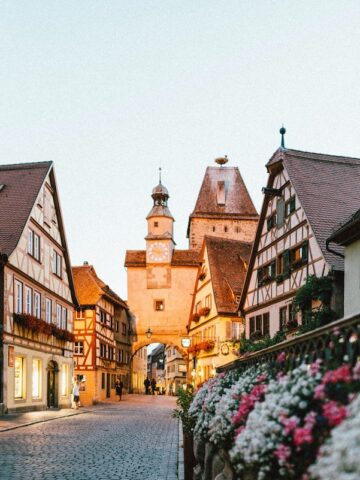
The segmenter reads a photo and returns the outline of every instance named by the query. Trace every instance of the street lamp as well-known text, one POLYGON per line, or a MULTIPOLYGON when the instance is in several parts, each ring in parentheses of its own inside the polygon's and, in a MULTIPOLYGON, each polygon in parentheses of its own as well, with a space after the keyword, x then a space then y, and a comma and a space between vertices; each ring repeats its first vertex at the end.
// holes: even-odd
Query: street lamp
POLYGON ((152 330, 151 332, 150 326, 147 331, 145 333, 147 338, 150 339, 152 335, 152 330))

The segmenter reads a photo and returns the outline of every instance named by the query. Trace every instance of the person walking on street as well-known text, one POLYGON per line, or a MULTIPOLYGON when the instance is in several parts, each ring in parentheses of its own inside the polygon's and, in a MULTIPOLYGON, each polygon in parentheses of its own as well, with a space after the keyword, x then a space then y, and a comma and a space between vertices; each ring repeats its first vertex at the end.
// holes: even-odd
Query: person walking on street
POLYGON ((145 392, 146 395, 150 394, 150 390, 149 392, 150 386, 150 381, 148 377, 144 380, 145 392))
POLYGON ((152 394, 155 395, 156 385, 156 380, 153 378, 151 381, 152 394))
POLYGON ((119 401, 121 401, 122 397, 123 386, 123 382, 122 381, 118 379, 116 382, 115 386, 116 394, 119 398, 118 402, 119 401))
POLYGON ((80 390, 79 381, 76 379, 73 386, 73 395, 74 407, 71 408, 73 408, 78 409, 80 400, 80 390))

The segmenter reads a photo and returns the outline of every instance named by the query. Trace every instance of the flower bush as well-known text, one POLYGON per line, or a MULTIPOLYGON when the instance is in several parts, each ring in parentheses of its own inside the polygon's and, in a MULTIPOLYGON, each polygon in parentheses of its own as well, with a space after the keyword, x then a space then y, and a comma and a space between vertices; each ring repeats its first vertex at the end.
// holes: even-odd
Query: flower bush
POLYGON ((51 323, 48 323, 41 319, 39 319, 32 315, 26 314, 14 314, 14 320, 18 325, 31 331, 35 333, 42 333, 49 336, 51 335, 58 339, 62 341, 66 341, 73 342, 75 338, 74 334, 65 329, 62 329, 51 323))
POLYGON ((360 396, 357 397, 348 408, 348 418, 340 425, 333 429, 331 436, 325 444, 321 447, 319 456, 316 463, 308 469, 312 478, 319 480, 358 480, 360 477, 360 458, 359 454, 360 450, 360 396))
POLYGON ((214 444, 229 448, 234 438, 236 428, 239 426, 238 419, 234 420, 239 413, 239 406, 243 396, 251 392, 254 386, 262 381, 265 368, 261 366, 259 367, 253 367, 247 370, 232 386, 225 390, 224 394, 219 401, 215 408, 215 412, 214 416, 210 422, 209 429, 209 438, 214 444))
POLYGON ((208 307, 203 307, 198 311, 200 312, 198 312, 200 316, 205 316, 209 315, 210 311, 210 308, 208 307))
POLYGON ((286 375, 279 374, 277 380, 270 380, 263 402, 260 395, 244 426, 239 431, 230 454, 236 470, 240 473, 247 469, 257 472, 257 479, 262 480, 269 477, 301 479, 315 459, 319 447, 328 436, 332 428, 340 424, 347 416, 346 404, 359 389, 358 366, 352 371, 349 365, 344 365, 333 371, 329 371, 322 375, 319 361, 310 366, 304 364, 286 375))
POLYGON ((237 376, 234 372, 231 372, 226 374, 222 373, 204 383, 197 393, 193 402, 189 410, 189 414, 195 419, 195 426, 193 432, 195 437, 205 440, 209 440, 209 431, 210 423, 215 414, 216 406, 224 393, 234 382, 237 376))

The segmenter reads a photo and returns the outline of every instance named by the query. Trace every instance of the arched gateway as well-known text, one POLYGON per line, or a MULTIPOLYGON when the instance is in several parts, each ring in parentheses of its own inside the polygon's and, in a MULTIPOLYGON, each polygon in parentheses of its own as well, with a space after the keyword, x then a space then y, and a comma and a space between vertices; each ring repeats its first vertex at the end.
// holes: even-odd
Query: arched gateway
POLYGON ((173 235, 173 227, 174 219, 168 208, 169 193, 160 178, 159 184, 152 190, 153 206, 147 217, 148 231, 146 238, 146 250, 130 250, 126 251, 125 267, 127 267, 128 287, 128 304, 135 318, 135 331, 133 347, 133 352, 150 343, 173 344, 185 357, 186 353, 182 340, 187 337, 187 326, 192 302, 194 287, 199 265, 199 252, 192 250, 176 250, 173 235))

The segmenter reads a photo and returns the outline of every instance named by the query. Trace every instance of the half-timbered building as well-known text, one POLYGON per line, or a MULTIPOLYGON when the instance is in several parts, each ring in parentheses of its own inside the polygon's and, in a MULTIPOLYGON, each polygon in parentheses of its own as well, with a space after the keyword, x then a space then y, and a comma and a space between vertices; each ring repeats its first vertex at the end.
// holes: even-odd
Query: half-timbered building
POLYGON ((71 385, 73 370, 73 327, 72 314, 76 298, 54 171, 53 162, 43 162, 0 166, 0 380, 0 404, 5 411, 44 409, 48 407, 65 407, 70 405, 71 385))
POLYGON ((189 334, 191 338, 189 353, 192 380, 195 386, 214 375, 217 367, 236 359, 241 336, 244 330, 244 321, 239 315, 238 309, 251 251, 252 243, 244 242, 222 238, 205 236, 201 253, 201 264, 195 286, 191 314, 189 320, 189 334))
POLYGON ((272 336, 290 322, 294 324, 292 301, 296 291, 302 286, 309 275, 325 276, 331 273, 333 278, 333 289, 332 308, 340 317, 343 312, 343 276, 344 264, 340 248, 327 249, 326 240, 334 227, 360 203, 360 159, 304 152, 281 147, 276 151, 267 164, 269 174, 267 186, 262 190, 265 194, 241 304, 241 308, 246 316, 247 337, 254 333, 272 336))
POLYGON ((86 263, 82 266, 73 267, 73 272, 75 287, 80 306, 74 313, 74 331, 75 339, 74 348, 75 374, 80 382, 80 401, 82 405, 91 405, 108 398, 115 398, 115 381, 124 374, 124 363, 129 364, 130 355, 119 349, 115 335, 123 326, 123 322, 127 329, 127 304, 98 277, 93 266, 86 263))

